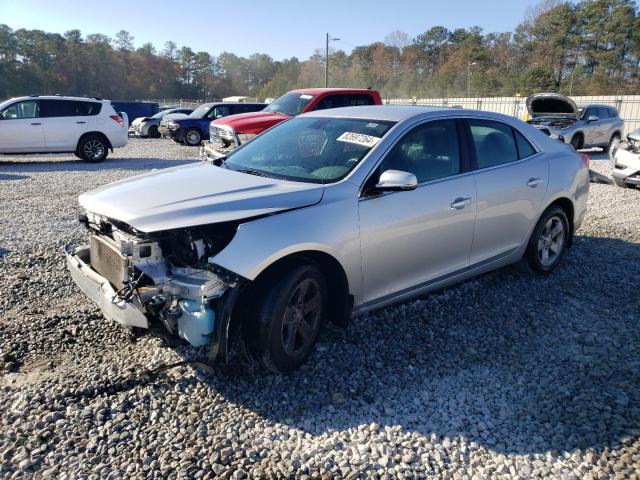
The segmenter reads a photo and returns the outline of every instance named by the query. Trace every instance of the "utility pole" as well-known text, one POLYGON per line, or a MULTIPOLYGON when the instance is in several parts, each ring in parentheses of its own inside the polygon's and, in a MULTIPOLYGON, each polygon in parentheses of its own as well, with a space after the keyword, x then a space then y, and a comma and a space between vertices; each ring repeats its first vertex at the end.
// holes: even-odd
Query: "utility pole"
POLYGON ((328 87, 329 65, 329 42, 332 41, 337 41, 341 39, 337 38, 330 38, 330 37, 329 33, 326 33, 326 39, 325 60, 325 88, 328 87))
POLYGON ((476 62, 470 62, 469 60, 468 64, 468 68, 467 87, 467 97, 470 98, 471 96, 471 66, 476 65, 476 62))

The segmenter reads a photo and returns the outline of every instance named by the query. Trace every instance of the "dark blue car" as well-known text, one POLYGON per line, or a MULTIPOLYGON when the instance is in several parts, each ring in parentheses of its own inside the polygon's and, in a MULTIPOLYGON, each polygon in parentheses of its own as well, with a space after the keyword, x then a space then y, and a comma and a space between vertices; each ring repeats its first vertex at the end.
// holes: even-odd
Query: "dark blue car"
POLYGON ((204 140, 209 140, 209 123, 216 119, 235 114, 245 113, 259 111, 267 106, 263 103, 242 103, 216 102, 203 104, 185 118, 175 119, 167 121, 161 121, 159 128, 159 132, 164 136, 168 136, 178 143, 183 143, 190 146, 197 146, 204 140))

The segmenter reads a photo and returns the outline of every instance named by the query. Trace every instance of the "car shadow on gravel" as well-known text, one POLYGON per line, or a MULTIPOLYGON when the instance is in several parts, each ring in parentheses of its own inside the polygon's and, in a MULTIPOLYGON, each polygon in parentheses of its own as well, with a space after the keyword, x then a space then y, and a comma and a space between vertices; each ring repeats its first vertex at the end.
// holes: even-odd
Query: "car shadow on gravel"
POLYGON ((214 377, 203 372, 198 378, 231 402, 242 406, 265 418, 314 435, 360 427, 369 436, 390 427, 431 437, 433 442, 461 438, 497 452, 524 454, 610 448, 640 436, 640 299, 637 288, 639 284, 640 245, 616 239, 578 236, 563 264, 553 275, 532 278, 509 267, 418 299, 355 318, 348 331, 326 329, 316 352, 298 372, 284 376, 233 366, 219 369, 214 377))
MULTIPOLYGON (((170 160, 159 158, 150 157, 136 158, 109 158, 103 162, 97 163, 88 163, 79 159, 77 160, 59 160, 53 159, 46 162, 46 158, 35 160, 30 160, 35 157, 29 157, 29 160, 22 161, 18 160, 4 160, 0 157, 0 169, 10 169, 15 168, 21 173, 41 173, 72 172, 111 170, 120 170, 145 171, 155 168, 167 168, 192 163, 200 160, 194 159, 176 159, 170 160)), ((5 176, 17 177, 17 175, 0 174, 0 181, 5 176)), ((20 174, 20 179, 29 178, 20 174)), ((19 178, 5 178, 10 180, 19 178)))

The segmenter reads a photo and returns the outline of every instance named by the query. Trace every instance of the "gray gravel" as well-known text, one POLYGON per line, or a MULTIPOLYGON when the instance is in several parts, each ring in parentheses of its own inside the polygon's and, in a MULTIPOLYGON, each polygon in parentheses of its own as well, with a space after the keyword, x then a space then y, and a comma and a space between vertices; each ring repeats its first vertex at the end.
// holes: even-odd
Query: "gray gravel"
MULTIPOLYGON (((136 336, 108 321, 75 287, 64 269, 62 250, 65 241, 81 241, 86 234, 76 222, 78 194, 88 189, 130 175, 195 159, 196 150, 161 140, 133 140, 100 165, 89 165, 64 156, 0 157, 0 477, 135 478, 305 478, 492 478, 496 477, 637 478, 640 471, 640 191, 592 184, 588 217, 562 267, 550 277, 532 278, 507 268, 426 297, 356 318, 346 332, 326 328, 316 352, 301 370, 289 376, 278 376, 238 364, 209 368, 186 366, 144 376, 144 370, 160 365, 199 357, 203 352, 180 343, 169 347, 159 332, 136 336)), ((595 160, 593 169, 606 174, 607 162, 595 160)))

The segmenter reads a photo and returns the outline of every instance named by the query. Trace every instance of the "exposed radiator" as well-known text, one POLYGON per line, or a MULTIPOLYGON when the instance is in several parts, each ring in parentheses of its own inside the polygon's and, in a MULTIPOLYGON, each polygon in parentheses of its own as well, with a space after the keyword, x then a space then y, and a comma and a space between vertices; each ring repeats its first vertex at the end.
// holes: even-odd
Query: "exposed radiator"
POLYGON ((90 263, 93 269, 108 280, 112 285, 118 289, 122 288, 124 280, 127 278, 127 261, 113 241, 109 239, 96 235, 90 235, 90 263))

